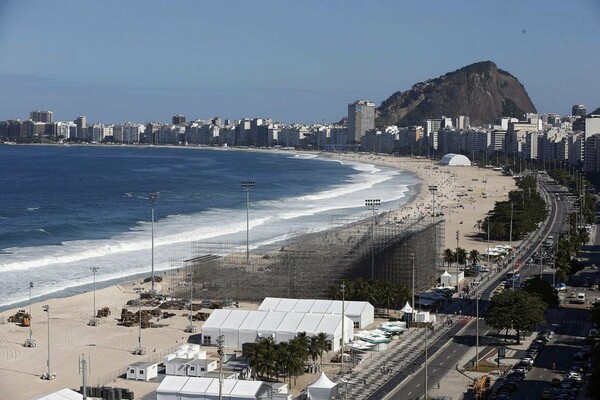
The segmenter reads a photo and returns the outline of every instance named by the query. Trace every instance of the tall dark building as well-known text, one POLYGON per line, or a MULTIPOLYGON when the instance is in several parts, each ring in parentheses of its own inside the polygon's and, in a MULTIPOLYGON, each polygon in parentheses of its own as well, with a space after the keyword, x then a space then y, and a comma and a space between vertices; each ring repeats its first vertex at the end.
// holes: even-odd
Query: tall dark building
POLYGON ((85 130, 87 127, 87 121, 86 116, 79 116, 74 122, 77 126, 77 130, 76 137, 79 138, 84 138, 85 134, 85 130))
POLYGON ((348 137, 355 143, 359 143, 366 132, 375 128, 375 103, 367 100, 358 100, 348 105, 348 137))
POLYGON ((54 122, 53 121, 53 112, 49 111, 45 111, 38 110, 34 111, 30 111, 30 119, 35 122, 50 123, 54 122))
POLYGON ((578 105, 573 105, 572 108, 572 115, 574 116, 578 116, 583 117, 587 114, 587 110, 585 105, 580 105, 582 104, 578 105))
POLYGON ((182 125, 186 123, 186 117, 182 115, 176 115, 172 117, 172 124, 175 125, 182 125))

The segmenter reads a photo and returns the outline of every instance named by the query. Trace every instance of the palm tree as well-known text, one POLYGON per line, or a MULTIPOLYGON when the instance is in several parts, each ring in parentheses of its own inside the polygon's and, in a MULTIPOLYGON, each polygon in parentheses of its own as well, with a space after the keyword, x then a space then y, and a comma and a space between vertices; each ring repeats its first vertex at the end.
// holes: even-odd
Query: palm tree
POLYGON ((251 346, 248 358, 249 366, 255 371, 255 375, 259 377, 263 376, 269 378, 273 376, 277 376, 277 357, 276 346, 272 338, 263 338, 251 346))
POLYGON ((467 257, 467 253, 465 249, 458 247, 455 254, 456 255, 456 259, 457 263, 461 265, 465 265, 466 263, 467 257))
POLYGON ((308 351, 308 355, 312 361, 312 364, 313 372, 316 372, 316 369, 317 361, 321 352, 318 341, 317 336, 311 336, 309 342, 308 351))
POLYGON ((447 248, 447 249, 444 250, 442 254, 443 262, 448 264, 448 267, 450 267, 452 262, 455 260, 455 254, 452 250, 447 248))
POLYGON ((323 353, 329 348, 327 340, 327 336, 325 333, 321 332, 316 335, 317 350, 319 354, 320 362, 320 369, 322 369, 323 361, 323 353))
POLYGON ((469 252, 468 258, 471 263, 472 266, 475 266, 480 260, 480 253, 478 250, 474 249, 469 252))

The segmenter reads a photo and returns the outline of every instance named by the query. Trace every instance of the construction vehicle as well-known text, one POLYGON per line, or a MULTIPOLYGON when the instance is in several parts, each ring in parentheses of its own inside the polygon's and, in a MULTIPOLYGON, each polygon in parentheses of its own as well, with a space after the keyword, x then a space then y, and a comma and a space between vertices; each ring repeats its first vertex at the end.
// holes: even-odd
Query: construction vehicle
POLYGON ((13 315, 8 317, 8 322, 13 323, 19 324, 24 327, 29 327, 30 325, 30 315, 24 310, 18 310, 18 312, 17 313, 13 315))

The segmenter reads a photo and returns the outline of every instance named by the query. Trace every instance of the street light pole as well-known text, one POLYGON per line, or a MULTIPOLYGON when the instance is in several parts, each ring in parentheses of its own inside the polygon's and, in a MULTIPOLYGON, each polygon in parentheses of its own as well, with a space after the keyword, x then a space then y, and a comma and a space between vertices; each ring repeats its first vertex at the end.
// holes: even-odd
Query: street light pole
POLYGON ((511 203, 510 205, 511 209, 510 220, 509 239, 509 245, 511 248, 511 252, 512 250, 512 238, 513 220, 513 204, 511 203))
POLYGON ((411 322, 415 322, 415 257, 414 252, 412 255, 411 253, 412 269, 412 305, 411 303, 412 309, 411 322))
POLYGON ((246 238, 246 261, 248 265, 249 263, 249 196, 250 192, 255 186, 255 182, 253 181, 242 181, 241 184, 242 188, 246 193, 246 198, 247 210, 246 217, 247 215, 246 238))
POLYGON ((459 288, 459 257, 458 259, 459 253, 459 230, 457 230, 456 233, 456 265, 457 269, 456 280, 456 288, 458 294, 459 288))
POLYGON ((90 321, 90 326, 97 326, 98 322, 96 318, 96 281, 95 276, 100 267, 94 266, 89 269, 92 271, 93 275, 93 312, 92 317, 90 321))
POLYGON ((47 320, 48 324, 47 335, 47 345, 48 343, 47 352, 47 372, 41 376, 41 379, 48 380, 53 380, 55 377, 55 375, 51 373, 50 354, 50 309, 49 305, 44 305, 43 307, 43 311, 47 313, 47 320))
POLYGON ((427 400, 428 398, 428 332, 429 328, 426 323, 425 326, 425 362, 424 366, 425 382, 424 388, 425 394, 424 399, 427 400))
POLYGON ((342 328, 341 341, 342 341, 341 348, 341 372, 343 375, 344 371, 344 342, 345 336, 344 338, 344 333, 345 325, 344 327, 345 307, 345 284, 343 283, 341 284, 342 298, 342 320, 341 324, 342 328))
POLYGON ((479 295, 480 294, 476 293, 476 345, 475 366, 475 370, 478 371, 478 367, 479 363, 478 364, 479 344, 479 295))
POLYGON ((29 337, 25 342, 24 347, 35 347, 36 345, 35 341, 32 338, 32 312, 31 295, 33 286, 33 282, 30 282, 29 285, 29 337))
POLYGON ((372 209, 372 236, 371 240, 372 248, 372 255, 371 276, 371 280, 374 281, 374 269, 375 237, 375 215, 376 207, 380 205, 381 202, 380 199, 366 199, 364 204, 372 209))
POLYGON ((148 198, 151 203, 151 216, 152 220, 151 231, 152 248, 151 261, 151 285, 152 295, 156 294, 155 293, 155 287, 154 264, 154 212, 155 206, 159 198, 159 193, 149 193, 148 198))
POLYGON ((487 267, 490 268, 490 272, 491 270, 490 257, 490 217, 488 214, 487 221, 487 267))

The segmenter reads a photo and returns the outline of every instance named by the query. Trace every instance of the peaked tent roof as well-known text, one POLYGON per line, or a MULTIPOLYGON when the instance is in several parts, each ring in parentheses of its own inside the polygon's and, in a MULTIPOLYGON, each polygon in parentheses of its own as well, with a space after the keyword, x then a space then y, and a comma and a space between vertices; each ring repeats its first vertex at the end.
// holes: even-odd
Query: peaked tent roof
POLYGON ((329 379, 324 372, 322 372, 318 379, 315 381, 310 385, 307 387, 320 388, 332 388, 336 386, 337 384, 329 379))
POLYGON ((405 305, 401 310, 402 312, 406 313, 410 313, 414 310, 413 309, 407 301, 405 305))
POLYGON ((450 274, 446 271, 444 271, 444 273, 440 276, 445 277, 449 277, 452 275, 450 274))

